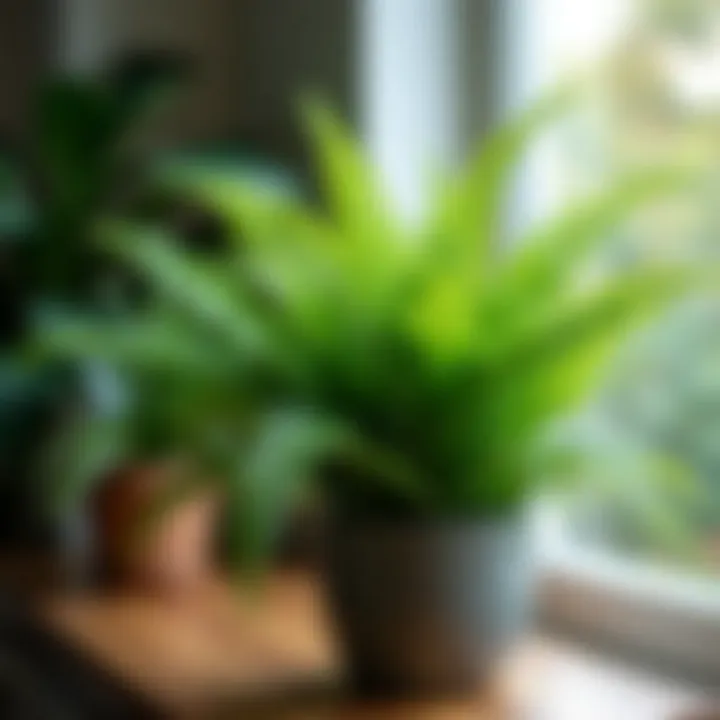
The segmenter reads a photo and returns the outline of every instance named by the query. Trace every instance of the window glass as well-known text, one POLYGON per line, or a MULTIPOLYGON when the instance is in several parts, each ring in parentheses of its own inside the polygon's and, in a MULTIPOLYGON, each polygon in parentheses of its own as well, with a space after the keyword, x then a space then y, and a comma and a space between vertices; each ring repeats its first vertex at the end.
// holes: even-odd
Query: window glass
MULTIPOLYGON (((693 572, 720 577, 720 303, 711 291, 692 298, 646 331, 620 354, 606 387, 589 407, 564 430, 592 461, 577 471, 598 476, 573 507, 570 524, 576 544, 634 556, 693 572)), ((654 205, 631 220, 591 271, 612 272, 639 259, 675 264, 692 259, 710 263, 720 256, 720 197, 712 168, 720 168, 720 4, 715 0, 636 0, 637 17, 623 27, 622 38, 598 75, 581 114, 563 130, 558 153, 565 193, 584 192, 610 175, 656 164, 701 167, 710 179, 674 200, 654 205)))

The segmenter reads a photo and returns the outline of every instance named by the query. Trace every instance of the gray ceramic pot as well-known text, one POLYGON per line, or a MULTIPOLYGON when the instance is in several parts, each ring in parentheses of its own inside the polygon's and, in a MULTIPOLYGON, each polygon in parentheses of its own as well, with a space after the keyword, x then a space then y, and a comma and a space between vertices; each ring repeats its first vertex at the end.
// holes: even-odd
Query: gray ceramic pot
POLYGON ((526 519, 500 521, 473 521, 349 520, 335 523, 329 538, 328 587, 340 642, 345 653, 351 682, 359 693, 386 696, 436 696, 465 695, 476 691, 509 648, 528 627, 532 576, 526 519))

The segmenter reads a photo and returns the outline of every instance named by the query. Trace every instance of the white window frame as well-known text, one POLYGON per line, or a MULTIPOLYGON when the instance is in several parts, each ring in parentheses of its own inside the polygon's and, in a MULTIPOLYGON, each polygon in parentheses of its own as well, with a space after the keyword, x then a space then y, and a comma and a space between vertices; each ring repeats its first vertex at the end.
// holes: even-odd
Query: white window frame
POLYGON ((542 518, 538 525, 540 582, 538 592, 540 618, 551 628, 567 631, 591 642, 596 641, 666 670, 713 687, 720 687, 720 582, 624 555, 610 549, 591 549, 571 540, 572 534, 562 510, 544 507, 540 512, 542 518))

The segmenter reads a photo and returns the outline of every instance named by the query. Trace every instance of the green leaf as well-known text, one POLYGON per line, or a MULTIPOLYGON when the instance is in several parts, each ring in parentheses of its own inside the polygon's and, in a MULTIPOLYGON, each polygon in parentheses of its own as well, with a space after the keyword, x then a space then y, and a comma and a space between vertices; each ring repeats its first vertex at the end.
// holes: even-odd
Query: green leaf
POLYGON ((188 255, 157 233, 116 227, 107 234, 106 246, 140 272, 151 282, 156 292, 199 324, 209 329, 220 340, 224 340, 228 351, 233 352, 240 364, 248 358, 261 357, 268 360, 276 353, 267 323, 262 323, 256 308, 240 287, 231 286, 221 267, 208 262, 204 264, 188 255))
POLYGON ((512 174, 531 143, 536 140, 540 131, 569 108, 575 94, 575 88, 568 83, 545 95, 516 119, 500 125, 481 141, 479 150, 474 153, 467 165, 439 196, 439 201, 429 222, 429 229, 424 233, 428 242, 431 262, 450 262, 452 267, 469 264, 476 269, 478 281, 482 285, 484 275, 489 275, 502 239, 501 215, 512 174))
MULTIPOLYGON (((324 209, 337 234, 338 245, 335 254, 338 260, 337 271, 356 305, 362 294, 363 304, 377 316, 384 312, 390 290, 401 267, 408 240, 389 209, 376 172, 359 144, 338 117, 324 103, 309 98, 302 106, 306 129, 308 133, 318 175, 324 209)), ((353 302, 346 299, 344 312, 353 312, 353 302)))
POLYGON ((336 450, 342 439, 342 430, 325 417, 298 408, 277 408, 268 412, 261 418, 255 433, 245 440, 245 447, 235 461, 235 471, 230 480, 230 512, 233 524, 230 534, 231 548, 234 558, 254 571, 271 555, 289 513, 318 463, 336 450))
POLYGON ((568 210, 517 244, 506 260, 489 289, 488 314, 503 335, 521 331, 528 316, 536 315, 552 307, 568 288, 580 262, 594 249, 607 240, 608 233, 615 229, 634 212, 650 203, 687 188, 689 179, 686 171, 664 168, 636 174, 619 182, 604 193, 568 210))
POLYGON ((34 347, 40 357, 76 360, 102 360, 124 369, 168 371, 178 368, 196 372, 214 363, 215 367, 219 367, 218 354, 222 347, 221 343, 215 348, 199 344, 197 335, 179 326, 174 326, 170 317, 149 316, 111 321, 104 321, 66 317, 55 317, 51 322, 38 329, 34 347))
POLYGON ((599 374, 606 369, 613 354, 635 327, 656 315, 671 302, 687 295, 694 285, 696 277, 691 271, 681 272, 676 268, 634 273, 610 283, 607 287, 575 302, 559 312, 552 322, 538 328, 521 342, 496 359, 499 386, 504 394, 498 405, 498 429, 509 441, 524 442, 530 433, 570 410, 583 399, 599 379, 599 374))
POLYGON ((337 116, 323 103, 316 99, 307 99, 302 106, 304 123, 314 152, 319 179, 328 210, 349 242, 376 247, 386 254, 388 234, 393 226, 386 204, 386 198, 380 189, 377 177, 360 146, 337 116))

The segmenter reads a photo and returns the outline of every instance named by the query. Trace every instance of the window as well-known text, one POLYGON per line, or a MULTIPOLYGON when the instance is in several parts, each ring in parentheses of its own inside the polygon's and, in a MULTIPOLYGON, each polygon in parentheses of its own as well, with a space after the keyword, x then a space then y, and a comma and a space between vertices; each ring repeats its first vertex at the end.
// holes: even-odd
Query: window
MULTIPOLYGON (((505 109, 520 107, 565 69, 601 65, 582 111, 534 154, 522 176, 510 216, 513 226, 532 222, 570 194, 600 184, 607 173, 682 158, 712 163, 720 152, 719 3, 715 0, 504 0, 495 4, 458 0, 376 0, 363 4, 364 56, 363 100, 366 134, 392 189, 412 212, 422 205, 422 181, 436 160, 452 161, 466 152, 472 135, 505 109)), ((709 297, 686 307, 652 329, 621 354, 607 387, 571 425, 575 438, 597 462, 593 470, 602 482, 567 506, 543 508, 538 517, 544 556, 543 608, 549 620, 600 638, 619 641, 660 661, 702 674, 720 677, 720 313, 720 305, 709 297), (700 494, 688 491, 694 481, 700 494)), ((656 207, 636 218, 603 260, 602 271, 632 260, 632 253, 646 253, 659 262, 679 262, 687 253, 715 255, 720 206, 711 190, 656 207)))
MULTIPOLYGON (((720 301, 710 293, 684 305, 621 352, 606 388, 570 427, 574 441, 598 460, 581 471, 600 475, 587 493, 546 520, 548 575, 545 598, 549 615, 563 624, 629 645, 667 663, 717 678, 720 668, 720 301)), ((541 0, 547 23, 537 25, 545 52, 545 69, 562 67, 579 47, 591 47, 592 29, 614 27, 616 32, 602 36, 602 45, 613 39, 610 59, 594 82, 587 109, 554 141, 551 158, 544 158, 544 171, 552 170, 559 194, 600 181, 605 174, 654 164, 703 163, 711 169, 720 158, 720 3, 697 0, 648 0, 623 3, 626 13, 613 15, 607 1, 588 0, 576 19, 557 13, 563 0, 541 0)), ((604 259, 604 270, 631 260, 634 252, 664 263, 680 262, 687 257, 716 259, 719 222, 716 190, 709 182, 706 191, 696 190, 675 201, 664 203, 635 218, 604 259)))

